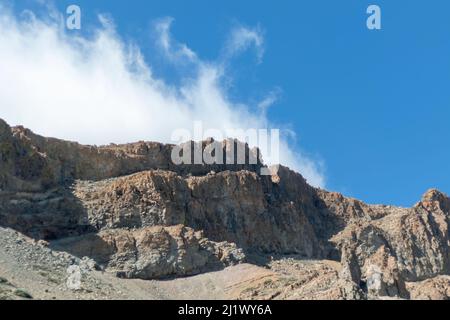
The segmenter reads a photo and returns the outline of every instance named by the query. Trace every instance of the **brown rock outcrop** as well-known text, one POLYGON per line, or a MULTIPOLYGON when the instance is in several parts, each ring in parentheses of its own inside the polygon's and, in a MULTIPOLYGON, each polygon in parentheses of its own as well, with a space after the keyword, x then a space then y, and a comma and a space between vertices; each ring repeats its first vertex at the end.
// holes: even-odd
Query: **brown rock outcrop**
MULTIPOLYGON (((171 156, 174 145, 143 141, 124 145, 90 146, 53 138, 48 138, 37 135, 28 129, 19 126, 12 128, 2 121, 0 125, 0 152, 10 165, 15 165, 15 169, 9 172, 12 176, 24 181, 42 182, 34 186, 43 189, 51 185, 58 185, 77 180, 92 180, 96 181, 130 174, 146 170, 154 170, 158 169, 173 171, 180 175, 205 175, 212 170, 217 172, 226 170, 237 171, 243 170, 258 171, 262 166, 258 156, 258 151, 249 149, 248 145, 229 139, 219 143, 211 139, 200 143, 189 142, 185 145, 191 144, 191 164, 173 164, 171 156), (223 151, 224 156, 220 164, 194 164, 194 152, 200 149, 200 154, 212 143, 217 144, 223 151), (244 164, 226 164, 226 150, 234 148, 236 158, 238 148, 245 151, 244 164), (255 160, 257 164, 250 164, 250 154, 255 160)), ((21 186, 9 185, 10 189, 14 187, 19 190, 21 186)))
POLYGON ((414 283, 407 283, 408 289, 411 293, 411 299, 418 300, 450 300, 450 276, 437 276, 437 277, 414 283))
MULTIPOLYGON (((335 236, 333 240, 342 251, 350 251, 352 256, 356 257, 358 264, 353 264, 354 273, 361 275, 359 280, 366 284, 368 291, 372 291, 377 295, 399 295, 405 297, 409 296, 405 288, 405 281, 419 281, 439 275, 450 273, 449 226, 448 196, 433 190, 425 194, 422 201, 412 208, 408 209, 395 208, 387 215, 379 219, 354 223, 347 226, 342 232, 335 236)), ((349 260, 349 255, 342 255, 342 264, 349 260)))
POLYGON ((184 276, 191 275, 244 262, 245 254, 233 244, 224 242, 216 243, 204 238, 203 233, 181 225, 169 227, 158 226, 132 230, 118 229, 102 231, 96 234, 89 234, 81 237, 64 239, 53 243, 53 249, 67 251, 79 257, 89 256, 101 265, 105 266, 106 270, 116 273, 119 277, 130 278, 152 279, 173 276, 184 276))
POLYGON ((306 257, 319 256, 320 247, 314 231, 306 217, 292 202, 287 200, 270 204, 267 185, 271 180, 267 177, 262 177, 253 172, 245 171, 234 172, 228 171, 211 174, 205 176, 183 178, 172 172, 159 170, 157 171, 147 171, 129 176, 98 182, 77 182, 74 191, 75 195, 86 210, 90 225, 99 230, 115 228, 136 228, 159 225, 169 226, 179 224, 184 224, 198 230, 204 230, 206 236, 213 241, 227 241, 237 243, 240 247, 265 252, 286 252, 302 254, 306 257))

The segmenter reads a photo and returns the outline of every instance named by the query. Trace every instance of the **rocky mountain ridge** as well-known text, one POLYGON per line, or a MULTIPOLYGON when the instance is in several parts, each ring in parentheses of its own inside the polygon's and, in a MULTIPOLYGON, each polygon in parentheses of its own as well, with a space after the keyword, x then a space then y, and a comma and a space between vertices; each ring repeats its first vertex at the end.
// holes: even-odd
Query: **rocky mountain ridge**
MULTIPOLYGON (((219 270, 243 263, 249 263, 278 271, 271 283, 254 283, 254 287, 244 289, 238 298, 307 298, 358 299, 387 297, 396 298, 448 298, 447 277, 450 272, 450 239, 449 234, 450 198, 437 190, 426 191, 421 201, 411 208, 367 204, 340 194, 311 187, 301 175, 283 166, 272 168, 272 176, 259 175, 262 163, 252 164, 174 165, 170 157, 173 146, 152 142, 96 147, 40 136, 22 127, 12 127, 0 119, 0 227, 14 229, 35 240, 48 242, 49 250, 67 253, 76 257, 93 259, 100 269, 122 278, 146 280, 181 277, 219 270), (295 256, 295 267, 278 266, 273 257, 295 256), (314 281, 316 290, 308 290, 314 281), (418 287, 427 290, 419 294, 418 287), (323 261, 314 264, 306 261, 323 261)), ((237 148, 239 142, 225 139, 222 143, 223 148, 237 148)), ((212 140, 190 144, 204 149, 212 140)), ((248 158, 259 152, 245 147, 248 158)))

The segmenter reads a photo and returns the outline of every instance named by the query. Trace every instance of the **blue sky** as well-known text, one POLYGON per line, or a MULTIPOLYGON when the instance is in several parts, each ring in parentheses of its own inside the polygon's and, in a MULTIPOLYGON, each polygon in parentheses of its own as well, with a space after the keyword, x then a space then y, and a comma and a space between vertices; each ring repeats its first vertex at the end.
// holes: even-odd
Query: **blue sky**
MULTIPOLYGON (((261 62, 252 48, 230 60, 227 76, 229 80, 228 96, 232 100, 253 104, 269 92, 277 92, 277 102, 269 108, 268 117, 273 124, 296 131, 296 143, 310 159, 323 164, 326 188, 373 203, 382 203, 410 206, 429 188, 437 188, 445 192, 450 193, 450 150, 448 143, 450 136, 450 37, 450 2, 443 0, 426 1, 336 0, 292 1, 194 1, 153 1, 61 0, 56 3, 59 10, 64 11, 68 4, 78 4, 82 10, 82 32, 89 32, 89 27, 98 24, 97 14, 108 13, 113 18, 118 33, 123 39, 137 43, 156 77, 163 78, 169 83, 177 83, 184 68, 167 63, 155 47, 154 22, 165 17, 175 18, 170 32, 174 39, 186 44, 204 61, 215 61, 223 52, 223 46, 231 29, 237 26, 246 26, 258 29, 264 37, 264 55, 261 62), (366 27, 366 9, 370 3, 380 5, 382 12, 382 31, 369 31, 366 27)), ((33 1, 24 0, 13 6, 18 12, 26 8, 40 10, 33 1)))

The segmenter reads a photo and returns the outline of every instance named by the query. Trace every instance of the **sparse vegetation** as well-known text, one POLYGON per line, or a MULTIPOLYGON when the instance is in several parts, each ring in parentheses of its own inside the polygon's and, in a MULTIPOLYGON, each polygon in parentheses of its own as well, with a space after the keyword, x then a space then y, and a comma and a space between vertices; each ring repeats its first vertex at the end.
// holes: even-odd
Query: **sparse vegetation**
POLYGON ((22 289, 16 289, 14 292, 15 295, 19 297, 27 299, 31 299, 33 298, 31 294, 30 294, 26 291, 22 289))
POLYGON ((6 278, 0 277, 0 284, 8 285, 9 283, 9 282, 6 278))

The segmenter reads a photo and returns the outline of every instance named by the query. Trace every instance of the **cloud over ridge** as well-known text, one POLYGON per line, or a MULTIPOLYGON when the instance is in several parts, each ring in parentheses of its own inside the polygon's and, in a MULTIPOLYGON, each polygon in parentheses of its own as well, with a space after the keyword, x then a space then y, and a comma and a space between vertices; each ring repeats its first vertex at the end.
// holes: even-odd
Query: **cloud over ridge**
MULTIPOLYGON (((277 94, 270 93, 260 104, 261 113, 252 112, 247 104, 231 102, 221 81, 227 69, 221 62, 203 62, 187 45, 174 40, 169 30, 174 20, 170 17, 159 20, 154 29, 158 36, 160 48, 166 58, 172 61, 189 61, 195 69, 195 77, 186 79, 178 86, 169 85, 166 80, 153 76, 150 63, 146 61, 138 46, 123 41, 112 24, 104 17, 99 17, 101 24, 90 37, 71 34, 64 30, 60 17, 52 11, 48 19, 38 18, 31 12, 19 17, 4 8, 0 8, 0 117, 14 125, 22 124, 43 135, 78 141, 87 144, 127 143, 144 139, 169 143, 173 130, 181 128, 191 129, 195 121, 202 121, 205 127, 225 131, 234 128, 272 128, 271 123, 264 111, 276 101, 277 94)), ((319 164, 289 146, 287 138, 282 138, 280 145, 280 162, 300 172, 315 186, 325 186, 324 177, 319 164)), ((232 30, 229 40, 225 45, 227 53, 234 56, 252 47, 256 50, 258 62, 262 61, 264 50, 264 38, 259 28, 248 28, 241 26, 232 30)))

